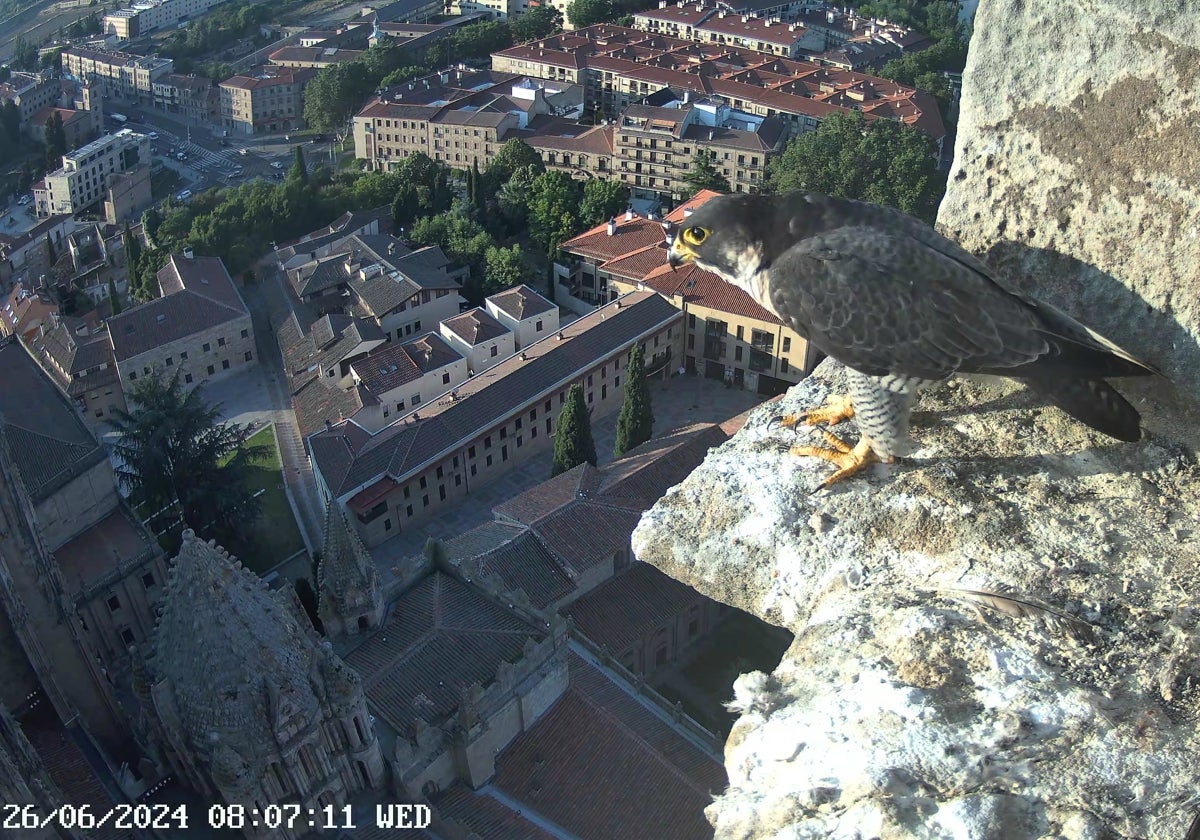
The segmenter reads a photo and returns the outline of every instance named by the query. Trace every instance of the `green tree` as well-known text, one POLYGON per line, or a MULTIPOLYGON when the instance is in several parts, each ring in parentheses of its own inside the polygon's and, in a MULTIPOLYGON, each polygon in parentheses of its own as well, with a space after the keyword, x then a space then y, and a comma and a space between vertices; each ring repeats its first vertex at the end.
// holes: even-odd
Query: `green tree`
POLYGON ((586 462, 595 467, 597 460, 595 447, 590 425, 590 420, 585 403, 582 385, 577 383, 570 387, 555 432, 555 445, 551 478, 586 462))
MULTIPOLYGON (((449 45, 449 58, 458 61, 484 58, 495 52, 508 48, 513 45, 513 34, 507 23, 503 21, 486 21, 459 28, 447 39, 442 42, 449 45)), ((452 62, 448 60, 433 60, 432 64, 438 67, 452 62)), ((441 58, 436 49, 431 49, 427 55, 435 59, 441 58)))
POLYGON ((685 187, 679 197, 686 199, 705 189, 723 193, 731 192, 732 188, 728 179, 714 164, 715 156, 711 153, 701 150, 694 155, 691 169, 681 180, 681 186, 685 187))
POLYGON ((612 0, 573 0, 568 4, 566 17, 570 20, 573 27, 581 28, 600 23, 611 22, 618 16, 612 0))
POLYGON ((294 151, 294 162, 288 177, 294 179, 301 184, 307 186, 308 182, 308 169, 304 154, 302 145, 296 145, 294 151))
POLYGON ((62 165, 62 157, 67 150, 67 143, 61 113, 56 110, 45 123, 46 146, 46 158, 48 171, 58 170, 62 165))
POLYGON ((559 10, 548 4, 536 7, 532 7, 523 13, 509 19, 509 25, 512 31, 513 37, 517 42, 525 42, 544 38, 561 30, 563 25, 563 15, 559 10))
POLYGON ((343 127, 349 119, 361 106, 363 100, 373 88, 373 81, 368 77, 365 66, 360 60, 335 64, 320 70, 306 86, 304 92, 304 117, 309 126, 320 131, 331 131, 343 127))
POLYGON ((492 159, 486 170, 489 191, 496 191, 511 178, 516 171, 522 167, 531 166, 539 173, 545 172, 545 166, 539 154, 521 139, 515 138, 505 143, 492 159))
POLYGON ((529 278, 527 269, 519 247, 514 244, 508 248, 490 247, 485 251, 485 278, 482 293, 485 297, 528 282, 529 278))
POLYGON ((583 198, 579 214, 582 227, 588 228, 607 220, 628 208, 629 197, 628 188, 616 181, 601 180, 597 178, 585 182, 583 190, 583 198))
POLYGON ((120 297, 116 286, 114 277, 110 275, 108 281, 108 296, 111 314, 114 315, 119 314, 123 309, 120 297))
POLYGON ((36 70, 38 65, 38 56, 36 47, 22 36, 19 36, 14 45, 13 51, 12 66, 20 70, 36 70))
POLYGON ((504 220, 510 230, 514 232, 524 229, 527 223, 530 196, 533 183, 544 168, 539 169, 531 165, 518 168, 499 190, 496 195, 500 218, 504 220))
POLYGON ((574 235, 581 228, 577 214, 580 207, 579 185, 563 173, 556 171, 546 171, 533 180, 529 205, 529 236, 548 258, 553 258, 562 242, 574 235))
POLYGON ((930 137, 919 130, 888 119, 877 119, 868 125, 861 111, 831 115, 823 120, 817 131, 803 134, 791 140, 783 154, 768 163, 769 187, 780 192, 799 189, 893 206, 932 224, 945 187, 945 175, 937 171, 934 145, 930 137))
POLYGON ((618 418, 614 456, 618 458, 651 438, 654 419, 649 388, 646 380, 644 366, 644 355, 641 345, 635 345, 631 351, 626 370, 626 386, 622 407, 618 418))
POLYGON ((149 242, 155 242, 155 237, 159 227, 162 222, 162 216, 157 208, 151 207, 145 211, 142 217, 142 224, 144 233, 149 242))
POLYGON ((17 190, 20 195, 26 193, 31 189, 33 181, 33 173, 28 161, 22 163, 18 181, 18 185, 17 190))
POLYGON ((144 517, 153 517, 157 512, 174 508, 176 503, 186 525, 204 537, 225 541, 242 534, 260 513, 260 502, 246 482, 250 462, 261 455, 261 447, 248 447, 249 426, 220 422, 220 406, 206 404, 199 387, 185 390, 178 370, 169 380, 157 374, 140 377, 127 393, 132 411, 115 410, 113 422, 119 435, 114 448, 120 463, 116 476, 144 517))

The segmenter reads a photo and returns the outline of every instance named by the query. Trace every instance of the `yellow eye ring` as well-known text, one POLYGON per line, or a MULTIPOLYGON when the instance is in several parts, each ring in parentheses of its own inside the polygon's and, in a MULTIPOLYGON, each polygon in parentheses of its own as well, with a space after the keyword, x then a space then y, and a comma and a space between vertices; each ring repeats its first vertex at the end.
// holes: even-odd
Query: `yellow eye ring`
POLYGON ((704 242, 708 235, 708 231, 702 227, 696 226, 685 228, 683 235, 686 242, 693 245, 699 245, 704 242))

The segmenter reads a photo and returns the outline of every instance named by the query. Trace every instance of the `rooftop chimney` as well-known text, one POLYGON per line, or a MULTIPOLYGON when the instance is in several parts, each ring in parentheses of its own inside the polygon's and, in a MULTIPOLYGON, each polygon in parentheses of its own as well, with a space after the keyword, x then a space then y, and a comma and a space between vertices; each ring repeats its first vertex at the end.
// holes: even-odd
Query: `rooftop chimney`
POLYGON ((189 248, 184 250, 183 254, 186 259, 190 260, 194 258, 194 254, 193 250, 189 248))
POLYGON ((615 217, 611 217, 607 225, 607 236, 614 236, 616 231, 617 223, 615 217))
POLYGON ((632 207, 627 208, 626 215, 625 217, 626 221, 632 221, 634 216, 632 207))
POLYGON ((694 212, 694 208, 685 208, 683 214, 685 218, 690 217, 694 212))

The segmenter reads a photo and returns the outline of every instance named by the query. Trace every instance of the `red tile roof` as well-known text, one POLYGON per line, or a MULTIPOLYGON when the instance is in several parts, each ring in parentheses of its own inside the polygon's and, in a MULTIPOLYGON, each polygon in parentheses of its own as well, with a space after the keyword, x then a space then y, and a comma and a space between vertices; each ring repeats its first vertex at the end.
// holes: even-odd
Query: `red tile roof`
POLYGON ((575 601, 567 611, 581 633, 595 644, 618 654, 647 637, 659 628, 672 623, 693 604, 709 600, 692 588, 666 575, 654 567, 642 562, 634 562, 630 567, 575 601))
POLYGON ((720 761, 688 740, 651 709, 590 664, 573 654, 570 658, 570 687, 549 711, 499 755, 494 786, 583 840, 609 840, 634 836, 664 840, 700 840, 713 837, 713 829, 704 817, 704 808, 727 786, 727 777, 720 761))
POLYGON ((562 248, 577 255, 601 261, 606 261, 656 243, 664 241, 664 232, 660 222, 636 215, 630 220, 626 220, 626 213, 616 216, 617 224, 614 235, 609 235, 607 229, 607 221, 563 243, 562 248))

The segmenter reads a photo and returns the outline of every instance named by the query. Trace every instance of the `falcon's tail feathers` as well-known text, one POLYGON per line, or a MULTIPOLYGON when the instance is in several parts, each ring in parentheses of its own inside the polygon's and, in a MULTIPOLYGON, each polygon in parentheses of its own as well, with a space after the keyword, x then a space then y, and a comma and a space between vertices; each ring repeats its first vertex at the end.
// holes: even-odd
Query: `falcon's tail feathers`
POLYGON ((1029 385, 1042 393, 1069 415, 1099 432, 1119 440, 1129 442, 1138 441, 1142 435, 1139 412, 1124 397, 1105 381, 1098 379, 1069 379, 1062 381, 1028 381, 1029 385))

